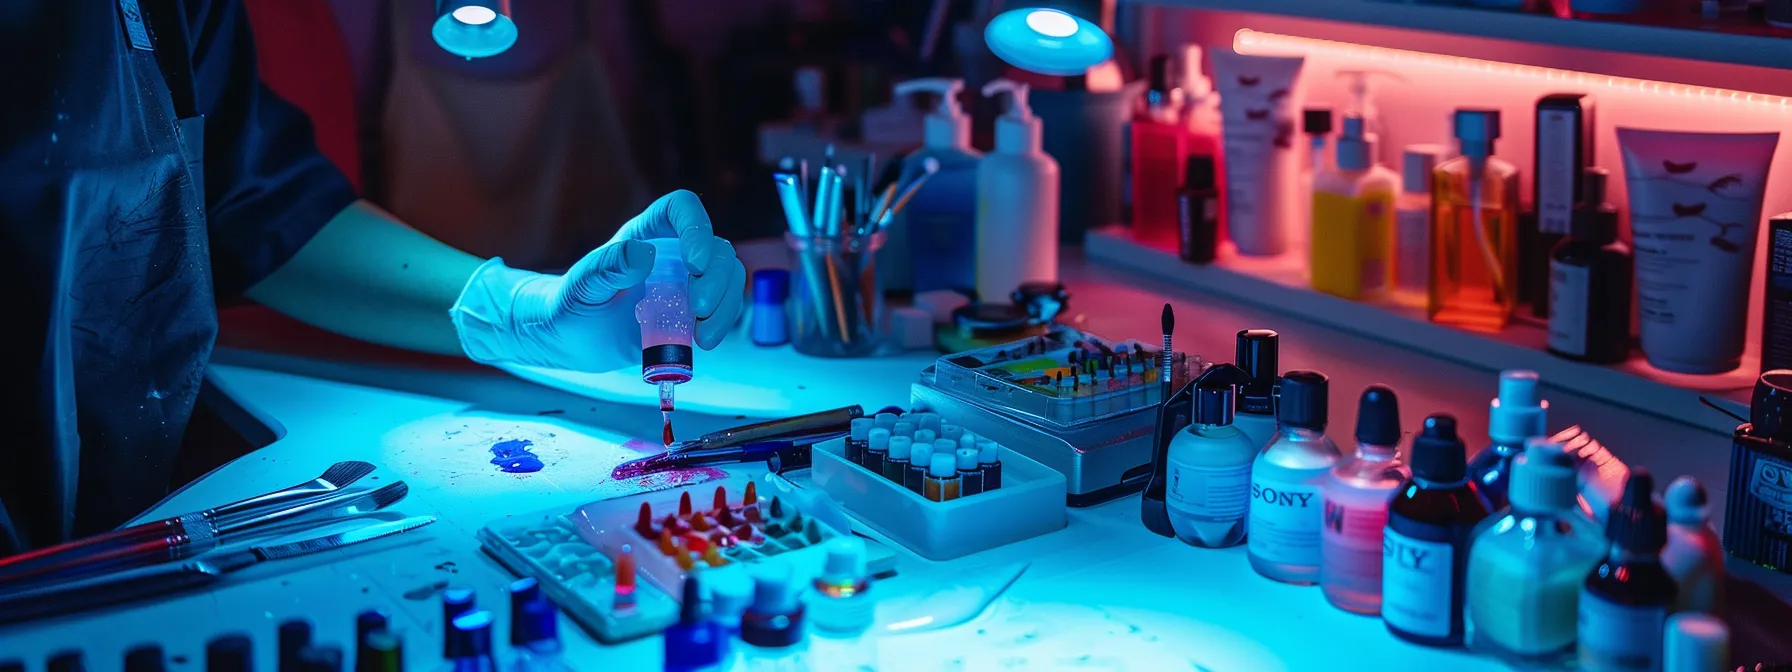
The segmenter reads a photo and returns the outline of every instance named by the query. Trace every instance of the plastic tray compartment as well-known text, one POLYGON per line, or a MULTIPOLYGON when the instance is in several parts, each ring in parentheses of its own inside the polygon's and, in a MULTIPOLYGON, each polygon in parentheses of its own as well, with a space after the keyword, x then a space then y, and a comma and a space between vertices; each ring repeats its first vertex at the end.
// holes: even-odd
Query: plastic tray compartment
POLYGON ((634 606, 618 612, 614 607, 614 564, 600 550, 584 541, 560 509, 509 518, 482 528, 477 535, 486 551, 515 574, 535 578, 546 594, 570 616, 602 642, 615 643, 660 632, 677 621, 679 606, 671 596, 655 588, 637 583, 634 606))
POLYGON ((865 524, 928 560, 949 560, 1055 531, 1066 527, 1066 480, 1062 474, 1011 450, 1002 453, 1003 485, 999 489, 943 502, 932 501, 843 457, 844 441, 838 438, 813 447, 812 482, 865 524))
MULTIPOLYGON (((1071 353, 1105 363, 1114 352, 1134 352, 1138 346, 1155 361, 1162 347, 1136 341, 1114 341, 1059 325, 1046 334, 1005 344, 943 356, 936 360, 934 385, 984 405, 1062 427, 1074 427, 1154 407, 1161 401, 1160 368, 1146 364, 1138 374, 1122 370, 1116 376, 1086 376, 1074 393, 1047 382, 1062 373, 1069 382, 1072 369, 1068 364, 1071 353)), ((1174 390, 1203 366, 1200 357, 1178 352, 1173 374, 1174 390)))

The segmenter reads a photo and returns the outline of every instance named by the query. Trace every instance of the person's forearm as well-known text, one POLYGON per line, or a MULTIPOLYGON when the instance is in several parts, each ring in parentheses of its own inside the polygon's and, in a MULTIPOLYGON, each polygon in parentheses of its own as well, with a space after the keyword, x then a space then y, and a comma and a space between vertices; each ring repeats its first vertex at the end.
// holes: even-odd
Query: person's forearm
POLYGON ((464 354, 449 312, 468 280, 484 260, 429 237, 365 201, 359 201, 340 212, 287 263, 248 290, 247 296, 284 314, 329 331, 380 344, 439 354, 464 354))

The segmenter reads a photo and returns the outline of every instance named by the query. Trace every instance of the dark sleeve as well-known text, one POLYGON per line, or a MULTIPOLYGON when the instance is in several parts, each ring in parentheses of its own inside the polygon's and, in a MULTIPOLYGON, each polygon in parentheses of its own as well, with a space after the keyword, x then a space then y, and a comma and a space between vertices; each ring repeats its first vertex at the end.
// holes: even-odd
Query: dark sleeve
POLYGON ((215 292, 221 300, 237 296, 284 264, 336 214, 358 197, 344 176, 317 150, 310 122, 303 112, 277 96, 261 82, 247 15, 240 0, 183 0, 196 108, 205 118, 205 188, 215 292))

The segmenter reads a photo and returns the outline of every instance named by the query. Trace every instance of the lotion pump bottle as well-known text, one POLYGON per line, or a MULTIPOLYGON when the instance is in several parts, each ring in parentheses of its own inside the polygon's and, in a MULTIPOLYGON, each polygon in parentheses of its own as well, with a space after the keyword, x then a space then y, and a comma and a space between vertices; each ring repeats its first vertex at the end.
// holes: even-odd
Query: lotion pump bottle
POLYGON ((1468 645, 1519 669, 1560 668, 1575 658, 1577 600, 1587 572, 1604 556, 1606 545, 1598 525, 1578 507, 1575 458, 1561 444, 1533 438, 1512 465, 1509 509, 1492 518, 1472 543, 1465 592, 1468 645))
POLYGON ((1236 401, 1236 412, 1233 425, 1242 432, 1259 448, 1267 445, 1278 429, 1273 396, 1279 370, 1279 336, 1276 331, 1264 329, 1251 329, 1237 332, 1234 363, 1251 377, 1251 382, 1238 387, 1236 401))
POLYGON ((1245 519, 1250 507, 1251 469, 1259 447, 1233 425, 1236 387, 1252 380, 1241 368, 1221 363, 1207 370, 1196 380, 1193 395, 1193 422, 1173 437, 1167 451, 1168 486, 1165 493, 1169 519, 1178 540, 1203 548, 1221 548, 1237 545, 1245 539, 1245 519))
POLYGON ((1060 175, 1058 163, 1042 150, 1042 122, 1029 111, 1027 86, 999 78, 982 87, 984 97, 1008 94, 1007 110, 995 120, 995 149, 983 158, 977 169, 976 252, 976 289, 980 297, 1007 297, 1023 284, 1030 282, 1056 283, 1058 279, 1059 201, 1060 175))
POLYGON ((921 93, 933 93, 938 101, 936 109, 924 117, 924 144, 904 159, 901 173, 907 180, 924 172, 923 165, 929 158, 938 162, 939 169, 911 198, 909 203, 888 226, 887 243, 880 254, 895 263, 878 264, 887 290, 928 291, 942 289, 963 290, 975 288, 977 166, 983 155, 970 146, 970 117, 962 110, 958 98, 964 87, 964 80, 948 78, 923 78, 898 83, 894 89, 898 97, 921 93))
POLYGON ((1331 471, 1323 486, 1324 514, 1320 584, 1328 602, 1345 611, 1371 615, 1379 613, 1381 602, 1383 540, 1390 498, 1410 479, 1410 472, 1397 453, 1402 434, 1397 399, 1392 389, 1381 385, 1371 385, 1360 396, 1356 428, 1357 447, 1354 455, 1341 460, 1331 471))
POLYGON ((1316 166, 1312 195, 1311 245, 1309 251, 1311 285, 1318 291, 1353 300, 1378 298, 1389 291, 1396 194, 1400 186, 1400 176, 1373 161, 1373 143, 1365 130, 1365 120, 1358 116, 1344 116, 1342 132, 1336 142, 1336 160, 1334 166, 1316 166))
POLYGON ((1670 483, 1663 497, 1668 520, 1666 545, 1661 554, 1662 563, 1678 585, 1676 611, 1719 613, 1723 602, 1723 591, 1726 575, 1724 554, 1717 534, 1710 521, 1706 491, 1697 480, 1689 476, 1681 476, 1670 483))
POLYGON ((1315 371, 1291 371, 1283 376, 1276 392, 1279 431, 1254 461, 1251 484, 1251 505, 1248 517, 1248 556, 1253 569, 1269 579, 1299 585, 1313 585, 1319 582, 1321 528, 1323 524, 1323 502, 1320 489, 1325 477, 1341 456, 1337 446, 1327 437, 1329 378, 1315 371))
POLYGON ((1469 474, 1494 511, 1507 507, 1507 494, 1512 460, 1523 451, 1527 440, 1546 437, 1547 401, 1539 398, 1540 379, 1535 371, 1514 369, 1501 372, 1497 397, 1490 402, 1489 436, 1492 444, 1476 455, 1469 465, 1469 474))

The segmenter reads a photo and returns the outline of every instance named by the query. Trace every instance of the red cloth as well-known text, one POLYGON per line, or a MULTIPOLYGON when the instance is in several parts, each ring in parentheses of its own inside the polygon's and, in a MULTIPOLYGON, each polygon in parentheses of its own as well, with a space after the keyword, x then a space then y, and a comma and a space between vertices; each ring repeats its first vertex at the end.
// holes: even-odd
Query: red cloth
POLYGON ((244 0, 254 37, 262 80, 277 94, 305 112, 312 121, 318 150, 336 165, 358 191, 362 187, 354 77, 345 42, 328 0, 244 0))

